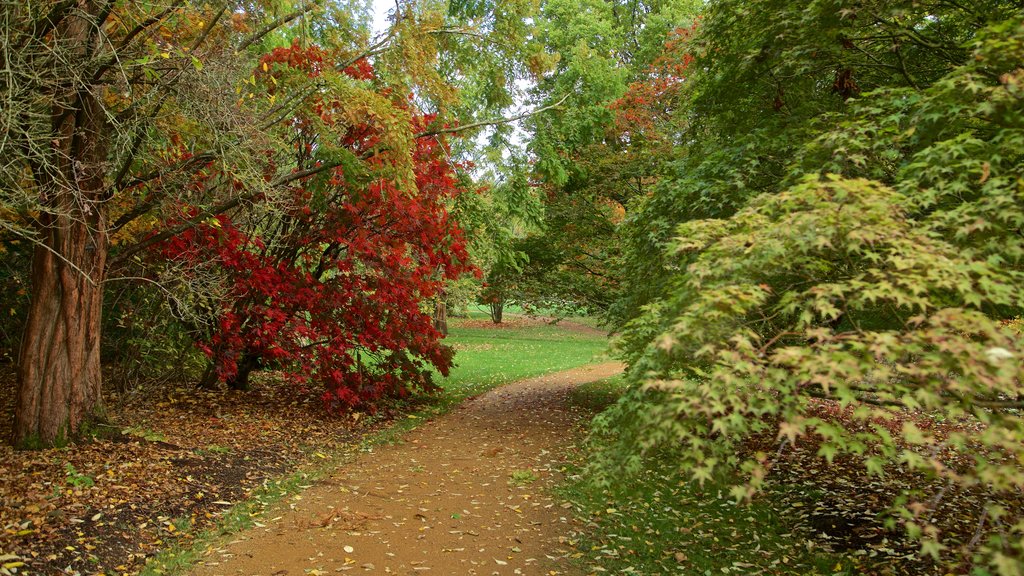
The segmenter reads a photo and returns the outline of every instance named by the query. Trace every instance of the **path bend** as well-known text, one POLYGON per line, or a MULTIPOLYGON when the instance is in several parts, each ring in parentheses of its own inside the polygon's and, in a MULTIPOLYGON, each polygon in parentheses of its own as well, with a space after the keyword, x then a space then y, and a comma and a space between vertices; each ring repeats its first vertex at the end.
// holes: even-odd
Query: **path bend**
POLYGON ((611 361, 515 382, 470 399, 449 413, 408 432, 400 444, 378 447, 339 469, 330 477, 287 501, 288 509, 274 520, 236 535, 231 543, 211 551, 194 570, 195 576, 292 576, 337 574, 456 575, 533 575, 574 574, 564 542, 572 515, 551 498, 549 489, 558 479, 557 466, 574 440, 582 413, 569 405, 569 392, 578 385, 611 377, 623 370, 621 364, 611 361))

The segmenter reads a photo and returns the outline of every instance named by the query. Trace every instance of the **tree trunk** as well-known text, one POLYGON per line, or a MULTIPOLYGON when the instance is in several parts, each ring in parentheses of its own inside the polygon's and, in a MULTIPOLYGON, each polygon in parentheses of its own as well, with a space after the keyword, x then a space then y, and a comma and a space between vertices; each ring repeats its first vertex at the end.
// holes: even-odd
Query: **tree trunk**
MULTIPOLYGON (((52 100, 50 154, 43 163, 33 164, 33 177, 44 207, 35 223, 38 241, 32 260, 32 293, 19 357, 17 398, 12 440, 18 447, 43 447, 60 445, 78 436, 83 424, 102 415, 100 353, 102 291, 108 247, 104 176, 109 136, 101 104, 102 88, 73 83, 66 93, 45 95, 52 100)), ((79 49, 76 55, 86 58, 91 53, 90 34, 93 29, 87 18, 67 18, 58 27, 54 35, 79 49)), ((83 11, 94 15, 99 8, 96 3, 83 3, 83 11)))
POLYGON ((443 296, 440 296, 435 303, 435 309, 433 319, 433 325, 435 329, 439 331, 442 335, 447 336, 448 334, 447 309, 447 304, 443 296))
POLYGON ((490 313, 491 319, 494 324, 501 324, 502 322, 504 302, 503 300, 498 300, 490 303, 490 313))
POLYGON ((226 381, 228 387, 233 390, 248 391, 250 388, 249 378, 252 372, 260 367, 260 356, 255 354, 245 353, 237 363, 237 371, 235 375, 226 381))
POLYGON ((36 246, 32 266, 32 294, 19 358, 17 399, 12 441, 16 447, 58 446, 77 436, 83 423, 102 415, 100 357, 100 339, 103 271, 106 249, 102 229, 94 231, 89 223, 64 216, 43 215, 49 225, 43 246, 36 246))
POLYGON ((198 388, 205 390, 212 390, 216 388, 218 380, 215 363, 211 361, 208 363, 203 375, 197 385, 198 388))

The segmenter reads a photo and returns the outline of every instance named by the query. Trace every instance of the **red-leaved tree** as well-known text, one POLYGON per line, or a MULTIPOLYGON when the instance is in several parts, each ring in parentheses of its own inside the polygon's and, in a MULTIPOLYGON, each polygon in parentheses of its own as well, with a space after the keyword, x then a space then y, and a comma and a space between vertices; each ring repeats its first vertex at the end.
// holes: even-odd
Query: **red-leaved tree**
POLYGON ((661 132, 667 128, 685 81, 687 70, 694 58, 688 51, 688 42, 696 28, 695 24, 689 28, 675 28, 665 42, 663 51, 640 77, 630 85, 623 97, 611 103, 609 107, 615 115, 615 127, 618 134, 634 139, 642 138, 648 141, 660 141, 668 135, 661 132))
MULTIPOLYGON (((220 278, 221 292, 198 314, 202 321, 194 322, 198 345, 211 360, 204 384, 223 381, 233 388, 247 388, 250 372, 265 367, 278 368, 303 388, 321 390, 326 406, 332 411, 372 406, 382 397, 404 397, 411 389, 432 390, 430 366, 445 375, 452 364, 452 350, 443 344, 423 303, 438 294, 446 281, 472 271, 460 228, 445 207, 461 190, 445 141, 424 134, 433 117, 416 112, 410 99, 394 97, 387 89, 377 91, 360 115, 353 114, 352 93, 365 95, 374 82, 373 68, 364 60, 340 65, 318 47, 281 47, 264 57, 252 78, 272 99, 289 97, 283 86, 311 86, 285 126, 294 145, 294 180, 257 195, 256 207, 215 216, 154 246, 154 256, 174 263, 181 274, 220 278), (373 106, 389 106, 388 112, 373 113, 373 106)), ((231 177, 210 167, 191 184, 198 188, 231 177)), ((166 222, 168 230, 201 212, 194 206, 182 206, 182 218, 166 222)), ((279 171, 282 159, 267 153, 267 174, 279 171)))

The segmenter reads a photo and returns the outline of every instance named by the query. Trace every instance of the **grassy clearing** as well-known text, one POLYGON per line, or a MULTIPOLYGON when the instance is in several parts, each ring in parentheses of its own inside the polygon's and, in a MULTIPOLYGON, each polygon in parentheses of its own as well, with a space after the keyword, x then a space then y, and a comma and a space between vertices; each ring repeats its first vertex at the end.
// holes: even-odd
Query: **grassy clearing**
POLYGON ((593 335, 576 333, 555 325, 539 325, 499 329, 462 327, 455 323, 451 328, 447 342, 457 348, 456 367, 448 378, 442 382, 445 400, 464 398, 487 390, 498 384, 580 366, 599 360, 608 345, 605 338, 593 335))
MULTIPOLYGON (((256 525, 276 504, 308 487, 340 466, 379 446, 399 442, 405 433, 431 418, 447 412, 463 400, 508 382, 584 365, 599 360, 608 342, 602 337, 576 333, 557 326, 545 325, 495 329, 460 327, 454 322, 447 342, 458 349, 456 364, 449 377, 440 380, 442 393, 436 396, 414 399, 403 406, 402 415, 364 436, 361 442, 329 453, 315 452, 301 469, 271 481, 225 512, 214 528, 196 534, 188 544, 165 550, 152 558, 141 572, 143 576, 184 574, 208 552, 233 534, 256 525)), ((509 481, 526 482, 528 478, 516 478, 509 481)))
MULTIPOLYGON (((572 504, 584 527, 575 537, 578 562, 588 574, 749 574, 812 575, 854 574, 860 572, 849 560, 824 551, 821 546, 793 526, 797 524, 781 501, 781 494, 770 494, 748 506, 735 504, 726 491, 710 485, 700 489, 686 482, 668 465, 653 465, 640 476, 606 489, 598 488, 583 465, 587 455, 581 453, 568 471, 569 480, 560 488, 560 495, 572 504)), ((621 377, 578 387, 573 396, 575 404, 596 413, 616 400, 623 387, 621 377)))
MULTIPOLYGON (((472 304, 467 309, 469 318, 474 319, 490 319, 489 307, 484 305, 472 304)), ((521 306, 514 304, 507 304, 503 309, 503 313, 507 315, 525 315, 526 311, 521 306)), ((532 309, 533 314, 540 316, 558 316, 557 311, 548 309, 532 309)))

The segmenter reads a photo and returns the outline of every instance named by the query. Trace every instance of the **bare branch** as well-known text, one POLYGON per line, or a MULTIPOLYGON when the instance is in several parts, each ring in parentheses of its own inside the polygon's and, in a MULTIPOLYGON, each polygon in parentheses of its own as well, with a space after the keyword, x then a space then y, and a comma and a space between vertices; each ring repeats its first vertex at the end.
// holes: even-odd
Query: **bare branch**
POLYGON ((244 41, 236 50, 239 52, 243 51, 266 36, 269 33, 317 8, 315 4, 309 4, 293 12, 274 20, 255 34, 244 41))
POLYGON ((138 35, 154 24, 158 23, 164 19, 183 4, 183 0, 175 0, 174 2, 157 15, 152 16, 141 22, 125 36, 123 40, 119 43, 118 49, 123 49, 130 44, 133 39, 138 35))
POLYGON ((480 38, 486 38, 485 34, 471 30, 461 29, 443 28, 441 29, 431 30, 426 32, 427 34, 438 35, 446 34, 451 35, 462 35, 480 38))
POLYGON ((30 28, 30 34, 23 40, 27 41, 31 39, 40 39, 44 37, 52 31, 60 21, 64 19, 72 8, 76 5, 77 0, 64 0, 53 7, 47 15, 41 19, 36 21, 30 28))
POLYGON ((421 132, 415 135, 417 138, 436 135, 458 133, 480 127, 506 124, 518 121, 544 112, 558 107, 568 99, 569 94, 567 94, 557 102, 546 106, 511 117, 491 119, 453 127, 421 132))
MULTIPOLYGON (((179 162, 165 170, 156 170, 132 180, 124 188, 129 188, 178 172, 185 171, 193 167, 197 168, 215 159, 213 153, 203 153, 179 162)), ((151 192, 146 199, 121 216, 110 226, 110 233, 115 233, 129 223, 149 211, 161 199, 165 187, 161 187, 157 191, 151 192)))
MULTIPOLYGON (((263 194, 264 190, 255 190, 232 198, 205 210, 178 225, 147 238, 127 248, 118 254, 117 258, 111 260, 111 265, 117 265, 127 261, 130 257, 151 246, 168 239, 182 232, 192 228, 210 218, 238 207, 244 203, 251 201, 263 194)), ((270 187, 279 187, 300 179, 305 178, 336 167, 342 163, 338 161, 325 163, 309 169, 293 172, 279 177, 270 183, 270 187)))
POLYGON ((190 51, 193 52, 202 45, 208 37, 215 26, 227 11, 228 7, 226 3, 214 16, 190 48, 190 51))

